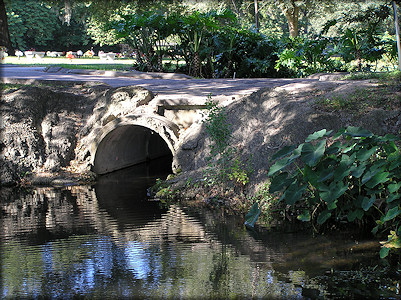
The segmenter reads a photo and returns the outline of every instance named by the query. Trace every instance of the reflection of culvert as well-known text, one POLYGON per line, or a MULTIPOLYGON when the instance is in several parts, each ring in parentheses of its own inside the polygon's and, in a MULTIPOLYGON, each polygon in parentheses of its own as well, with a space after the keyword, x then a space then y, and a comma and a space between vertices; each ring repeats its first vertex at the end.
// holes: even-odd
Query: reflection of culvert
POLYGON ((148 128, 138 125, 122 125, 124 126, 117 127, 105 136, 97 147, 94 163, 93 171, 98 174, 104 174, 138 164, 164 156, 172 156, 171 150, 161 136, 152 130, 148 128))

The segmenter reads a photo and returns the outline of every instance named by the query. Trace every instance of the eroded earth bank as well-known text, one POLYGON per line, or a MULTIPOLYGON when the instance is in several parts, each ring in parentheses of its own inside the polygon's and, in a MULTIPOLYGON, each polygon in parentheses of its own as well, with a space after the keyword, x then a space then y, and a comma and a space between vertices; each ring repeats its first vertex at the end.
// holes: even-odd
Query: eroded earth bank
MULTIPOLYGON (((88 149, 88 138, 115 119, 128 114, 156 114, 158 108, 153 104, 154 96, 149 90, 138 87, 127 87, 115 88, 95 83, 37 83, 28 85, 20 83, 4 85, 1 106, 1 152, 0 171, 1 185, 28 184, 54 185, 86 182, 96 180, 96 176, 93 172, 91 153, 88 149)), ((275 88, 262 89, 250 95, 232 101, 225 107, 232 134, 230 144, 236 151, 239 159, 246 162, 252 172, 245 190, 247 194, 255 193, 258 187, 266 181, 270 155, 286 145, 302 143, 308 135, 323 128, 336 130, 350 125, 362 127, 380 135, 390 133, 400 136, 401 120, 400 89, 389 88, 376 82, 366 81, 311 81, 303 83, 294 83, 275 88), (385 94, 386 98, 380 98, 385 94)), ((188 128, 181 128, 178 141, 175 146, 175 155, 173 163, 173 170, 179 173, 169 183, 189 197, 196 197, 199 191, 187 183, 202 180, 210 155, 210 139, 205 130, 204 119, 205 111, 199 111, 199 118, 188 128)))

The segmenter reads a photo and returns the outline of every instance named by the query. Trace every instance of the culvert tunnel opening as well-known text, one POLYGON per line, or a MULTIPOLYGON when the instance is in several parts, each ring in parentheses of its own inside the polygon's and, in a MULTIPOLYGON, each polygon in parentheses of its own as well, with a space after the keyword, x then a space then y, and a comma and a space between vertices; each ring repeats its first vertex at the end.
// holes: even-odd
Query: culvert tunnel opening
POLYGON ((125 125, 116 128, 107 134, 102 140, 98 146, 95 154, 93 171, 99 175, 103 175, 118 171, 134 166, 141 165, 146 167, 150 173, 171 171, 173 155, 165 140, 156 132, 146 127, 138 125, 125 125), (168 167, 170 170, 160 170, 160 168, 164 168, 168 167))

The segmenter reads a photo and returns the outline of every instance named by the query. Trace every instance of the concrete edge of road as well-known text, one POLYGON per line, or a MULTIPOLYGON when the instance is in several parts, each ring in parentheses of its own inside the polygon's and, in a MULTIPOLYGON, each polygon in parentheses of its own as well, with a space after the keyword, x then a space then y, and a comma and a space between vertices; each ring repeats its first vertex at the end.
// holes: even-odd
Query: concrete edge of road
POLYGON ((118 77, 125 77, 145 79, 178 79, 176 80, 192 79, 192 77, 184 74, 174 73, 150 72, 141 72, 133 70, 134 71, 122 71, 102 70, 80 69, 69 69, 55 66, 52 66, 44 68, 44 72, 51 73, 70 74, 93 75, 99 76, 118 77))
POLYGON ((20 78, 16 78, 2 77, 1 79, 1 83, 6 84, 15 84, 32 85, 36 86, 37 85, 45 85, 66 86, 71 87, 76 85, 79 84, 84 84, 87 86, 94 87, 98 87, 111 88, 111 86, 103 82, 99 81, 74 80, 68 81, 62 80, 42 79, 20 78))

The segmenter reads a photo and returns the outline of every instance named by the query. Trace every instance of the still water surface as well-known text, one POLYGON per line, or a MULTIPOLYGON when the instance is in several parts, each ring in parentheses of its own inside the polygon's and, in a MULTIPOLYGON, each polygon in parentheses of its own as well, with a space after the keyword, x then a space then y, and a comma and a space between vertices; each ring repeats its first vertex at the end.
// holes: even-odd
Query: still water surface
POLYGON ((37 188, 25 191, 6 189, 1 189, 0 208, 0 298, 71 298, 75 297, 100 298, 238 298, 326 299, 371 297, 399 298, 397 273, 392 277, 381 278, 376 270, 384 264, 378 258, 378 242, 358 239, 352 236, 324 236, 312 237, 310 233, 269 231, 263 232, 248 232, 237 219, 215 214, 209 211, 194 212, 178 205, 164 207, 158 202, 147 199, 146 190, 163 173, 150 173, 149 168, 142 166, 112 175, 103 176, 95 186, 76 186, 56 188, 37 188))

